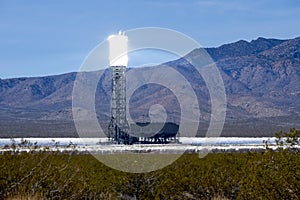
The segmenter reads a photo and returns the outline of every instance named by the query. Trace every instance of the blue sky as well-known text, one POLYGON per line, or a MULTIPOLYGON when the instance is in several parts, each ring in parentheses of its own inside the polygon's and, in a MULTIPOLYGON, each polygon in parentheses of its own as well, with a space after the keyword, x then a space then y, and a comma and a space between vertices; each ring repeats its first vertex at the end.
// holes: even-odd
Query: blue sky
MULTIPOLYGON (((31 76, 39 76, 77 71, 86 56, 97 44, 106 39, 108 35, 116 33, 120 30, 151 26, 168 28, 176 30, 188 35, 205 47, 217 46, 242 39, 249 40, 255 39, 260 36, 268 38, 292 38, 300 36, 300 1, 292 0, 222 0, 111 0, 104 1, 94 0, 80 1, 70 0, 0 0, 0 78, 5 78, 31 76)), ((150 55, 155 60, 158 55, 150 55)), ((159 58, 152 62, 160 62, 159 58)))

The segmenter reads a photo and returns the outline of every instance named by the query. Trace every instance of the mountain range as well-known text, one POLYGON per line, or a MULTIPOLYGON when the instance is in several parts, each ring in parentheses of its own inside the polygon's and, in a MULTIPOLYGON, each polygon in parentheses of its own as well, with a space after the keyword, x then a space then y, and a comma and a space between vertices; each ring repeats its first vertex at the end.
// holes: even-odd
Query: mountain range
MULTIPOLYGON (((223 78, 227 97, 227 113, 223 136, 273 136, 274 131, 285 130, 291 127, 300 127, 300 37, 286 40, 260 38, 249 42, 242 40, 215 48, 205 48, 207 52, 215 62, 223 78)), ((70 73, 52 76, 5 79, 0 79, 0 137, 77 137, 72 115, 72 92, 77 73, 70 73)), ((168 112, 168 120, 177 123, 180 117, 180 104, 169 89, 153 84, 149 84, 138 89, 130 100, 131 115, 135 121, 148 121, 149 117, 147 113, 152 104, 161 103, 168 112)), ((198 98, 201 113, 201 117, 198 135, 203 135, 207 129, 210 117, 210 100, 208 91, 202 78, 184 57, 158 66, 135 68, 128 68, 141 77, 146 74, 151 74, 155 67, 171 66, 182 74, 190 83, 198 98)), ((111 77, 110 70, 105 70, 98 84, 96 95, 96 104, 96 108, 100 123, 105 127, 109 120, 111 85, 111 77)), ((86 72, 88 80, 98 80, 98 72, 86 72)), ((201 50, 196 48, 185 57, 197 58, 201 50)), ((192 97, 186 96, 186 104, 192 97)))

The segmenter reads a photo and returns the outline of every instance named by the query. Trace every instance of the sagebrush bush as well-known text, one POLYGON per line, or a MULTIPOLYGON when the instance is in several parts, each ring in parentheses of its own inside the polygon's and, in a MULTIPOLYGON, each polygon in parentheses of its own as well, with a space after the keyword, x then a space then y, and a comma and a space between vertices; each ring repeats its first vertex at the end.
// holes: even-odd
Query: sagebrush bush
POLYGON ((51 152, 36 152, 12 154, 7 152, 0 156, 0 199, 20 199, 24 198, 31 199, 214 199, 299 199, 300 195, 300 151, 294 146, 299 144, 298 131, 291 129, 290 133, 278 133, 278 144, 281 148, 287 142, 286 148, 275 150, 270 149, 266 142, 266 151, 262 152, 234 153, 212 153, 200 159, 198 154, 186 154, 172 164, 160 170, 149 173, 139 174, 132 174, 118 171, 110 168, 101 163, 91 155, 81 155, 74 152, 65 153, 51 152), (291 136, 291 140, 284 140, 283 137, 287 138, 291 136))
POLYGON ((284 151, 269 151, 262 153, 227 153, 211 154, 201 159, 195 154, 186 154, 172 164, 160 170, 144 174, 130 174, 114 170, 102 164, 91 155, 74 155, 43 152, 31 154, 26 152, 19 155, 1 155, 0 190, 1 199, 25 196, 30 196, 34 198, 55 199, 127 199, 133 198, 140 199, 210 199, 219 197, 231 199, 297 199, 300 195, 300 160, 299 153, 284 151))

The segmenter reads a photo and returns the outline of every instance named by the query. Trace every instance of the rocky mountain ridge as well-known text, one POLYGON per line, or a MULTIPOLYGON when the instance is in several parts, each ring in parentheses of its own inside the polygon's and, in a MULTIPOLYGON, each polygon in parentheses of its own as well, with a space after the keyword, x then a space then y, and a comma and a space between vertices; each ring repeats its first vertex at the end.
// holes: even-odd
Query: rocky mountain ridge
MULTIPOLYGON (((250 42, 242 40, 234 43, 223 45, 217 48, 210 48, 206 49, 215 62, 221 73, 225 86, 228 104, 226 123, 230 124, 243 123, 237 132, 241 135, 247 129, 249 123, 263 124, 266 122, 279 128, 300 125, 298 120, 300 113, 300 38, 285 40, 259 38, 250 42), (275 120, 279 123, 272 124, 275 120)), ((69 73, 54 76, 26 78, 0 79, 0 131, 5 134, 19 132, 14 130, 17 122, 24 125, 24 121, 34 124, 45 123, 53 128, 53 132, 57 131, 54 125, 67 123, 71 133, 75 134, 71 111, 72 101, 72 91, 76 73, 69 73)), ((178 105, 171 93, 166 92, 166 89, 153 85, 136 91, 136 96, 132 101, 132 114, 139 120, 147 118, 147 109, 154 103, 165 102, 172 119, 176 121, 178 117, 178 105)), ((210 111, 209 95, 201 76, 197 75, 192 67, 183 58, 167 63, 184 75, 194 89, 201 104, 200 109, 203 116, 202 120, 204 124, 209 121, 210 111)), ((106 70, 98 85, 96 99, 102 100, 103 106, 96 105, 99 115, 104 114, 100 119, 106 121, 109 114, 110 84, 110 71, 106 70)), ((144 73, 151 73, 151 68, 137 68, 131 69, 142 75, 144 73)), ((186 56, 197 56, 198 49, 196 49, 186 56)), ((97 73, 90 73, 89 78, 97 80, 97 73)))

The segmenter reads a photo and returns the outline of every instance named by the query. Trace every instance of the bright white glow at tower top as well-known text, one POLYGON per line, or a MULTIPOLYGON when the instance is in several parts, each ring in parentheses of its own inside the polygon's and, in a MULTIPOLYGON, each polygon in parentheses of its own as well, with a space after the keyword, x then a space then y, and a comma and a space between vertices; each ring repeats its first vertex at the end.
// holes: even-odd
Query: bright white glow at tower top
POLYGON ((124 33, 120 32, 119 33, 118 35, 112 35, 108 37, 109 45, 109 56, 110 66, 127 66, 128 64, 128 38, 124 33))

